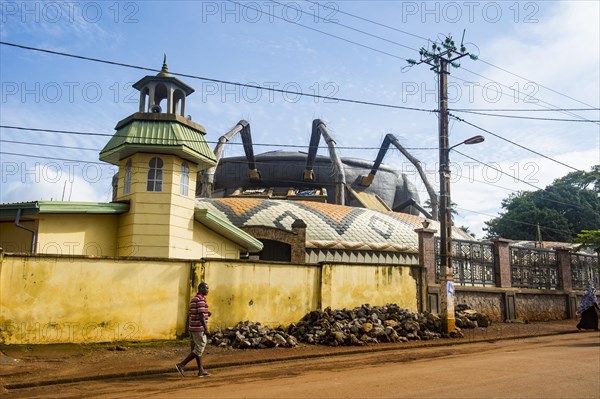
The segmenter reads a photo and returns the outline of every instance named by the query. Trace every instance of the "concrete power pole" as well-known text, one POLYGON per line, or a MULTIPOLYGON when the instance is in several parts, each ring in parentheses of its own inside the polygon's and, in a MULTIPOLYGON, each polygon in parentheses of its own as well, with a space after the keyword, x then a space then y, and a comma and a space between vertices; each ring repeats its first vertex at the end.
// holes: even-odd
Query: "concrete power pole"
POLYGON ((456 61, 463 57, 470 56, 474 61, 477 57, 469 54, 461 41, 460 50, 456 47, 452 37, 448 36, 440 45, 433 43, 431 51, 421 47, 420 54, 421 58, 419 62, 412 60, 408 60, 409 64, 416 65, 423 63, 430 65, 432 70, 438 74, 439 82, 438 92, 439 108, 439 160, 440 192, 439 199, 440 237, 440 313, 444 333, 450 333, 455 331, 454 299, 454 283, 452 265, 452 230, 450 188, 449 150, 453 147, 449 147, 448 124, 448 108, 447 85, 448 65, 455 67, 461 66, 456 61))

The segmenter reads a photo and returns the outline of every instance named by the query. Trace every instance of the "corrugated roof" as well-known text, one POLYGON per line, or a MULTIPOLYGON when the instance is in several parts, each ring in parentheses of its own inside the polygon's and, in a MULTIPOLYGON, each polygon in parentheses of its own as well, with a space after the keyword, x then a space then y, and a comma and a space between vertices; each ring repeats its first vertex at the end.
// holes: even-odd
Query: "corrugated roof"
POLYGON ((32 202, 12 203, 8 203, 0 204, 0 217, 16 217, 17 212, 20 208, 22 216, 40 214, 80 214, 84 213, 93 214, 118 214, 127 212, 129 209, 129 203, 119 203, 115 202, 111 203, 81 202, 49 201, 30 201, 32 202))
POLYGON ((119 160, 139 151, 147 151, 151 146, 152 152, 176 154, 184 159, 206 166, 212 166, 216 164, 216 159, 213 152, 207 143, 202 133, 190 127, 176 121, 134 120, 120 128, 109 141, 100 153, 100 159, 109 163, 118 164, 119 160))

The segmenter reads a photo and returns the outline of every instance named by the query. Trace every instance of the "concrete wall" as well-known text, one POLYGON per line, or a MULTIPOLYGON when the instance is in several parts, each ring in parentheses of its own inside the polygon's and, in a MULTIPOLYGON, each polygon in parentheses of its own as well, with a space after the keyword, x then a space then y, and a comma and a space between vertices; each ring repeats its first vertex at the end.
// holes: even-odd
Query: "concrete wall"
POLYGON ((129 340, 173 339, 185 333, 189 299, 193 296, 200 281, 206 281, 210 288, 208 300, 211 313, 209 328, 234 326, 238 322, 248 320, 272 326, 287 325, 298 321, 310 311, 329 306, 333 308, 353 307, 366 303, 377 305, 396 303, 413 311, 417 310, 417 280, 411 273, 419 272, 407 266, 357 265, 338 264, 314 265, 215 259, 202 261, 170 260, 147 258, 102 258, 0 254, 0 343, 19 344, 129 340))
POLYGON ((319 308, 320 284, 320 266, 297 265, 284 263, 249 262, 218 260, 209 260, 196 269, 194 284, 201 281, 207 281, 210 290, 208 302, 212 313, 209 327, 230 327, 241 321, 249 320, 271 326, 288 325, 293 322, 298 322, 306 313, 319 308))
POLYGON ((93 259, 81 257, 47 256, 20 256, 4 255, 1 263, 0 276, 0 343, 41 343, 110 341, 117 340, 172 339, 185 332, 186 308, 190 293, 189 283, 190 263, 148 259, 140 260, 93 259))
POLYGON ((466 304, 471 308, 487 316, 494 321, 504 321, 505 308, 504 301, 504 294, 499 290, 493 290, 487 289, 488 292, 482 291, 483 289, 459 287, 457 285, 456 290, 456 294, 455 305, 462 304, 466 304))
POLYGON ((322 281, 322 308, 329 306, 333 309, 352 308, 367 303, 374 305, 384 305, 391 302, 415 312, 417 311, 417 285, 418 277, 411 275, 411 267, 407 266, 372 264, 374 265, 328 264, 323 264, 322 281))
POLYGON ((568 298, 564 293, 560 293, 526 292, 520 292, 516 297, 517 318, 522 320, 533 321, 543 321, 567 319, 569 317, 568 308, 568 298))

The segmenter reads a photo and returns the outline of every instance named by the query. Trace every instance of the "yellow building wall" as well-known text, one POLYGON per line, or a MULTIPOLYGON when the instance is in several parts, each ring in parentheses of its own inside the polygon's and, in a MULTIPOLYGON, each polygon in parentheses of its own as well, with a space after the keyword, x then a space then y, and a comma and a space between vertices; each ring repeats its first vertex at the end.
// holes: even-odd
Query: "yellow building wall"
POLYGON ((249 320, 271 326, 288 325, 293 322, 297 322, 307 313, 319 307, 319 290, 320 268, 316 266, 226 261, 214 260, 200 264, 195 268, 194 295, 199 281, 206 281, 209 286, 208 304, 212 314, 209 320, 209 329, 219 327, 224 328, 235 326, 238 322, 249 320))
POLYGON ((193 240, 190 249, 191 253, 195 259, 206 258, 215 258, 240 259, 240 252, 245 253, 245 249, 211 230, 200 223, 196 221, 194 228, 193 240))
POLYGON ((37 249, 36 253, 43 254, 74 255, 103 256, 116 256, 116 240, 118 215, 76 214, 44 214, 38 216, 38 230, 37 249))
POLYGON ((135 256, 177 258, 189 259, 198 258, 191 249, 194 232, 195 189, 197 170, 197 165, 187 161, 190 170, 189 175, 188 195, 180 195, 181 164, 186 161, 172 155, 138 153, 120 161, 117 195, 117 201, 130 200, 130 209, 128 213, 121 215, 119 223, 118 253, 122 256, 135 256), (161 192, 147 192, 147 178, 150 160, 156 156, 160 157, 163 162, 163 183, 161 192), (126 164, 130 159, 132 164, 131 183, 131 191, 127 195, 123 192, 126 164))
POLYGON ((208 304, 212 314, 209 320, 209 329, 233 327, 240 321, 249 320, 271 326, 287 326, 298 321, 309 312, 321 308, 350 308, 368 303, 374 306, 394 303, 413 311, 417 310, 417 283, 410 275, 408 266, 352 265, 302 265, 217 259, 200 262, 146 258, 132 259, 18 255, 4 254, 0 260, 0 344, 42 344, 64 342, 101 342, 105 341, 175 339, 186 331, 189 300, 196 292, 198 282, 205 281, 209 284, 208 304))
POLYGON ((323 264, 322 279, 322 307, 325 308, 329 306, 333 309, 352 308, 367 303, 377 307, 393 303, 414 312, 418 311, 417 292, 418 281, 410 274, 411 267, 407 266, 391 265, 363 265, 323 264))
POLYGON ((185 332, 187 319, 187 305, 190 294, 190 263, 159 260, 123 260, 30 256, 13 256, 5 255, 2 261, 0 273, 0 342, 8 344, 43 344, 61 342, 95 342, 124 340, 174 339, 185 332))
MULTIPOLYGON (((14 221, 0 222, 0 246, 5 252, 22 253, 30 253, 32 242, 32 233, 15 225, 14 221)), ((37 221, 27 221, 21 220, 19 223, 31 229, 37 230, 37 221)))

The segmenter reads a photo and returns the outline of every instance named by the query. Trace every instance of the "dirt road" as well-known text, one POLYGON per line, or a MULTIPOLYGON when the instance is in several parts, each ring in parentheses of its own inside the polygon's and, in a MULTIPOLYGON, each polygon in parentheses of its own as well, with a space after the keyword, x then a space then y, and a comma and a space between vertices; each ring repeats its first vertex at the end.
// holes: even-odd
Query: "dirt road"
POLYGON ((459 346, 429 347, 371 353, 366 353, 214 369, 210 377, 197 378, 192 371, 183 379, 176 372, 135 378, 94 381, 15 390, 9 392, 9 397, 26 397, 30 398, 51 397, 63 398, 78 397, 119 398, 150 397, 190 398, 194 397, 215 398, 419 398, 598 398, 600 390, 600 335, 596 332, 473 343, 459 346))

